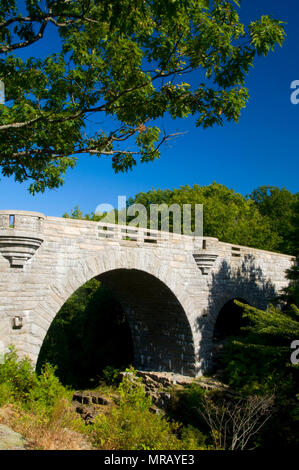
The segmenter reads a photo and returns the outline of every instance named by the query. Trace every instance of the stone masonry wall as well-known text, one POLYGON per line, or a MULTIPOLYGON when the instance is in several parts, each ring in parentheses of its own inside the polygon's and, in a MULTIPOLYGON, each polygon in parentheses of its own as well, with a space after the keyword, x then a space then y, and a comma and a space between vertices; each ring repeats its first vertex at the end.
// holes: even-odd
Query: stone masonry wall
POLYGON ((122 226, 44 216, 40 214, 20 211, 0 211, 0 340, 4 348, 13 343, 21 354, 27 355, 36 362, 44 338, 51 323, 63 304, 80 286, 93 277, 97 277, 115 291, 127 314, 135 345, 135 363, 143 369, 168 370, 187 375, 198 376, 211 365, 213 328, 219 311, 227 301, 239 297, 258 307, 265 307, 274 294, 286 285, 285 272, 292 264, 295 259, 289 256, 220 242, 214 238, 173 235, 145 229, 134 229, 122 226))

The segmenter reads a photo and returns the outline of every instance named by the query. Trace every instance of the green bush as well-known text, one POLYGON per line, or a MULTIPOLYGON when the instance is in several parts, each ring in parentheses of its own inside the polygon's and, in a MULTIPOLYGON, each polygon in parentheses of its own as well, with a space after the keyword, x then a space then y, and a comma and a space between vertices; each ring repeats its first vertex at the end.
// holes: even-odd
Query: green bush
POLYGON ((107 385, 115 385, 117 382, 118 376, 119 378, 120 369, 115 368, 112 366, 107 366, 103 369, 102 374, 103 378, 107 385))
POLYGON ((250 326, 246 328, 247 336, 232 339, 227 345, 223 359, 224 371, 224 380, 238 391, 246 395, 258 394, 262 395, 275 393, 275 413, 266 425, 260 438, 260 445, 264 448, 274 447, 279 448, 297 447, 299 442, 298 431, 298 400, 296 396, 298 391, 299 381, 298 366, 291 364, 290 357, 291 352, 290 345, 293 339, 298 338, 299 328, 299 309, 294 305, 283 310, 270 306, 267 310, 263 311, 247 305, 243 305, 244 313, 250 320, 250 326))
POLYGON ((45 364, 39 376, 35 373, 31 360, 27 358, 19 359, 14 347, 10 347, 8 352, 4 355, 4 362, 0 366, 0 404, 1 406, 7 403, 17 403, 22 409, 33 411, 35 414, 50 415, 56 403, 62 398, 70 398, 71 391, 68 391, 59 381, 55 374, 55 367, 49 364, 45 364))
POLYGON ((94 442, 98 447, 106 449, 135 450, 159 450, 180 449, 180 442, 175 435, 176 426, 167 422, 167 421, 159 416, 152 413, 148 410, 143 410, 131 408, 127 406, 113 408, 109 416, 101 415, 97 417, 93 426, 93 430, 94 442))
POLYGON ((103 449, 136 450, 183 450, 191 448, 199 448, 199 442, 202 442, 198 434, 192 433, 190 429, 185 432, 181 441, 177 434, 180 426, 177 422, 168 422, 162 415, 154 414, 150 411, 151 401, 147 396, 140 378, 136 378, 136 371, 132 368, 126 370, 126 374, 118 388, 118 392, 120 397, 118 405, 112 409, 110 415, 101 415, 97 417, 92 427, 91 431, 96 446, 103 449))
POLYGON ((31 361, 27 358, 19 359, 14 347, 10 347, 8 352, 4 355, 4 362, 0 366, 0 382, 1 388, 0 390, 2 403, 10 401, 25 401, 32 388, 36 386, 37 380, 31 361), (3 397, 4 389, 7 396, 7 400, 5 400, 5 394, 3 397))
POLYGON ((136 375, 136 370, 132 367, 125 369, 125 374, 123 379, 118 388, 118 391, 120 398, 119 404, 122 409, 129 408, 127 407, 141 411, 148 411, 151 405, 151 401, 150 397, 147 397, 144 387, 142 384, 142 379, 136 375))
POLYGON ((37 378, 35 386, 31 389, 28 395, 28 399, 26 405, 30 409, 32 409, 36 412, 42 413, 46 415, 50 415, 55 405, 59 401, 63 398, 70 399, 72 392, 68 390, 61 384, 59 380, 55 375, 55 368, 50 364, 45 364, 42 369, 41 373, 37 378))
POLYGON ((169 413, 172 418, 186 425, 191 425, 196 428, 202 425, 205 429, 205 424, 201 422, 201 418, 198 410, 201 405, 201 401, 206 392, 199 384, 193 383, 181 390, 174 392, 171 399, 169 409, 169 413))
POLYGON ((180 437, 182 446, 182 449, 187 450, 207 449, 206 448, 206 446, 207 436, 201 431, 198 428, 191 425, 186 425, 188 426, 183 426, 180 433, 180 437))
POLYGON ((11 403, 14 401, 14 397, 13 394, 12 389, 9 383, 5 382, 6 383, 0 383, 0 407, 6 404, 11 403))

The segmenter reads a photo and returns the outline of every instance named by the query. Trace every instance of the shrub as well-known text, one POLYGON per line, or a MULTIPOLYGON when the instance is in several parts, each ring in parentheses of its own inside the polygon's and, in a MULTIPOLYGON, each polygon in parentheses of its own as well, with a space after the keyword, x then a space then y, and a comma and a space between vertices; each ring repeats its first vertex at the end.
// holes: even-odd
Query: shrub
POLYGON ((66 389, 55 375, 55 367, 49 364, 45 364, 39 376, 35 373, 31 360, 27 358, 19 359, 14 347, 10 347, 9 352, 5 354, 3 364, 0 364, 0 404, 11 403, 18 403, 24 409, 33 411, 36 413, 50 414, 56 402, 64 397, 69 398, 71 392, 66 389))
POLYGON ((9 419, 5 422, 26 437, 31 446, 40 449, 70 449, 91 448, 83 429, 85 426, 83 421, 76 413, 70 402, 72 391, 65 388, 55 375, 55 367, 46 363, 39 376, 35 372, 29 358, 19 359, 15 350, 12 346, 4 358, 4 363, 0 365, 0 406, 11 404, 13 411, 9 419))
POLYGON ((129 407, 137 410, 144 411, 149 410, 151 405, 151 401, 150 397, 147 397, 141 378, 137 377, 135 369, 132 367, 125 369, 125 374, 123 379, 118 388, 118 392, 120 397, 119 405, 123 408, 129 407))
POLYGON ((41 374, 37 378, 35 385, 28 394, 28 400, 26 404, 29 409, 34 409, 35 412, 43 414, 46 416, 50 416, 55 405, 63 398, 69 399, 72 392, 66 389, 55 375, 55 367, 47 363, 42 369, 41 374))
POLYGON ((102 414, 96 418, 91 430, 95 444, 100 448, 105 449, 134 450, 165 450, 182 449, 182 443, 175 434, 180 426, 176 423, 170 423, 160 415, 154 414, 150 411, 151 401, 147 396, 140 378, 136 378, 136 371, 132 368, 126 370, 126 374, 118 388, 119 397, 120 395, 118 406, 113 408, 108 416, 102 414))
POLYGON ((107 385, 115 385, 117 382, 119 376, 120 370, 120 369, 115 368, 112 366, 107 366, 103 369, 102 374, 103 378, 107 385))
POLYGON ((37 378, 30 359, 26 358, 19 359, 14 347, 10 347, 8 352, 4 354, 4 362, 0 366, 0 373, 1 395, 2 403, 7 402, 3 396, 4 390, 8 400, 11 401, 24 401, 26 400, 31 389, 36 386, 37 378))
POLYGON ((74 409, 66 398, 61 398, 56 400, 53 406, 49 411, 47 415, 42 414, 21 410, 16 417, 12 424, 13 429, 25 436, 29 444, 31 449, 40 450, 79 450, 92 448, 87 437, 83 431, 84 422, 76 413, 74 409))
POLYGON ((204 397, 199 411, 209 426, 215 450, 220 450, 224 449, 231 450, 242 450, 247 449, 250 444, 254 449, 257 445, 254 440, 264 425, 270 418, 272 414, 274 399, 274 395, 264 396, 253 395, 248 397, 230 398, 224 397, 221 401, 213 399, 213 395, 204 397))
POLYGON ((0 407, 1 407, 6 404, 12 403, 14 400, 12 389, 12 388, 9 383, 5 382, 4 383, 0 383, 0 407))
POLYGON ((177 429, 177 425, 169 423, 161 417, 152 413, 148 410, 140 410, 128 407, 117 407, 112 409, 110 416, 101 415, 97 417, 93 426, 93 435, 95 444, 99 447, 103 449, 136 450, 161 450, 180 449, 180 442, 174 433, 177 429))
MULTIPOLYGON (((173 393, 171 399, 169 409, 169 413, 172 418, 179 421, 185 425, 191 425, 197 428, 201 423, 201 418, 198 412, 202 401, 202 399, 206 392, 199 384, 193 383, 184 388, 183 390, 179 390, 173 393)), ((205 424, 203 421, 203 429, 205 428, 205 424)))
POLYGON ((201 450, 206 449, 206 444, 207 436, 197 428, 191 425, 187 425, 182 427, 180 434, 181 443, 182 449, 187 450, 201 450))

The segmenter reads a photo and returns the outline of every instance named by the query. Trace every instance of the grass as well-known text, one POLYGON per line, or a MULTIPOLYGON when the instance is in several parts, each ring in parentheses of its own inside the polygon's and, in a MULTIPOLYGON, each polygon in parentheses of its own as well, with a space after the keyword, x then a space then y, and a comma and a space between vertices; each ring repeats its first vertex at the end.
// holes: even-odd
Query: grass
POLYGON ((49 420, 40 419, 40 417, 33 413, 26 412, 15 404, 4 405, 0 410, 0 423, 5 424, 26 438, 26 449, 31 450, 88 450, 93 448, 90 438, 80 429, 82 425, 73 410, 70 409, 69 404, 65 399, 61 399, 55 406, 49 420))
POLYGON ((193 450, 205 448, 202 436, 193 427, 183 430, 181 424, 167 419, 161 415, 154 414, 150 411, 151 401, 146 395, 141 378, 136 377, 136 371, 132 368, 128 369, 123 381, 117 386, 102 383, 94 390, 111 399, 111 405, 105 408, 92 424, 86 425, 84 421, 76 412, 71 400, 74 391, 63 386, 55 375, 55 368, 48 364, 43 367, 41 374, 37 375, 28 359, 19 359, 12 347, 5 357, 4 363, 0 365, 0 422, 7 425, 27 439, 27 449, 54 450, 105 449, 114 450, 193 450))

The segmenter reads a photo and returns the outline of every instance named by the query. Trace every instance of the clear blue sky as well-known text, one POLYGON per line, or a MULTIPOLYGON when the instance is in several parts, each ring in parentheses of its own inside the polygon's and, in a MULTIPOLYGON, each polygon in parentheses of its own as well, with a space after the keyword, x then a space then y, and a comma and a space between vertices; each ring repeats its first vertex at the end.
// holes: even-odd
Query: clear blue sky
MULTIPOLYGON (((265 185, 285 187, 292 192, 299 192, 299 151, 298 147, 299 127, 299 105, 292 105, 290 99, 291 92, 290 83, 294 80, 299 80, 299 56, 298 0, 243 0, 240 12, 241 19, 246 23, 256 19, 263 14, 269 14, 276 18, 287 22, 286 27, 287 37, 282 49, 278 48, 266 58, 257 59, 247 81, 251 96, 247 108, 243 111, 239 124, 227 124, 221 128, 214 127, 208 130, 196 129, 191 119, 173 121, 171 127, 175 131, 189 131, 184 135, 162 149, 161 159, 153 163, 140 165, 129 173, 115 175, 112 169, 109 156, 100 158, 85 156, 80 157, 76 168, 67 172, 65 184, 62 188, 39 195, 32 196, 28 193, 26 185, 17 184, 13 180, 1 177, 0 184, 0 209, 16 209, 41 211, 47 215, 60 216, 78 204, 84 212, 93 212, 98 204, 105 203, 116 205, 118 195, 134 196, 138 192, 145 192, 153 188, 176 188, 188 184, 208 185, 214 181, 225 185, 245 195, 258 186, 265 185)), ((40 46, 31 46, 30 55, 34 55, 40 46)), ((166 123, 168 130, 171 124, 167 119, 166 123)), ((46 52, 47 45, 43 43, 46 52)))

